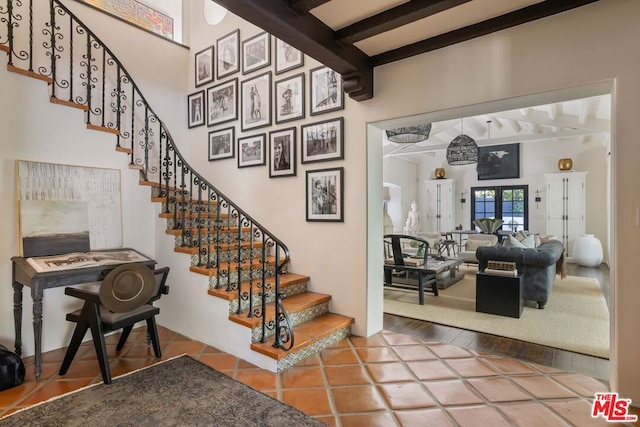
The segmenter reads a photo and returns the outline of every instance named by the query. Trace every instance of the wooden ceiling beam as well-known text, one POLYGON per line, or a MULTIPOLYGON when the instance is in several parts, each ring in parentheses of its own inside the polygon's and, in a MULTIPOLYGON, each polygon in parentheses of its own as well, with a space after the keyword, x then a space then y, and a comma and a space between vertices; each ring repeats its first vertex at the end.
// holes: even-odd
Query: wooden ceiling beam
POLYGON ((371 62, 374 67, 428 52, 495 32, 516 26, 592 3, 599 0, 545 0, 545 1, 531 5, 515 11, 465 27, 379 54, 371 57, 371 62))
MULTIPOLYGON (((373 68, 367 55, 353 45, 342 46, 336 42, 334 31, 320 20, 309 13, 299 15, 292 11, 291 4, 300 2, 288 0, 215 0, 218 4, 234 14, 275 36, 308 55, 342 75, 344 91, 352 98, 358 101, 366 100, 373 97, 373 68)), ((303 0, 301 2, 309 5, 321 2, 321 0, 303 0)))
POLYGON ((362 20, 336 31, 335 37, 338 42, 342 44, 352 44, 357 42, 394 29, 410 23, 436 14, 451 8, 458 6, 472 0, 411 0, 408 2, 400 5, 362 20))

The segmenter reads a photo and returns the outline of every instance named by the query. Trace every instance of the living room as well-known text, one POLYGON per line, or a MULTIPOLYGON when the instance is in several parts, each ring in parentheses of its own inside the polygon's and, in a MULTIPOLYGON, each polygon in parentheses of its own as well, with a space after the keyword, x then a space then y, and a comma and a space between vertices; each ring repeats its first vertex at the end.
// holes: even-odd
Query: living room
MULTIPOLYGON (((463 244, 469 235, 455 231, 476 229, 471 220, 484 216, 477 213, 472 217, 474 207, 480 209, 480 199, 475 207, 473 188, 518 186, 527 189, 522 218, 506 219, 504 230, 523 230, 542 236, 550 234, 547 223, 549 203, 563 203, 548 200, 547 174, 585 172, 585 234, 593 234, 601 243, 603 250, 603 269, 608 276, 610 227, 610 134, 611 96, 607 94, 594 96, 576 97, 558 92, 552 95, 544 93, 540 99, 548 99, 543 105, 530 99, 509 100, 502 106, 487 106, 472 114, 463 112, 455 119, 456 111, 446 112, 450 117, 431 119, 426 115, 399 121, 401 127, 422 123, 431 123, 431 134, 425 141, 414 143, 390 143, 383 131, 383 168, 385 235, 392 228, 394 233, 402 233, 413 201, 417 201, 421 232, 443 232, 454 231, 453 240, 463 244), (464 165, 449 165, 446 156, 446 148, 451 140, 461 133, 470 135, 480 147, 490 148, 497 152, 506 148, 505 144, 519 143, 518 177, 500 179, 479 179, 476 163, 464 165), (431 214, 434 195, 427 192, 427 184, 439 179, 453 182, 453 211, 439 211, 446 228, 434 229, 434 222, 427 217, 431 214), (568 171, 559 170, 559 159, 572 158, 572 168, 568 171), (573 136, 566 137, 564 126, 570 123, 573 136)), ((475 283, 475 273, 479 270, 475 264, 464 264, 459 270, 475 283)), ((438 323, 460 326, 446 321, 457 318, 444 315, 438 320, 432 312, 428 320, 438 323)), ((565 243, 569 250, 564 252, 569 263, 573 263, 572 252, 575 238, 571 238, 565 243)), ((602 310, 607 310, 609 295, 605 295, 602 310)), ((425 304, 435 304, 435 299, 427 297, 425 304)), ((488 327, 490 331, 498 335, 500 328, 488 327)), ((493 315, 493 322, 500 322, 501 318, 493 315)), ((457 290, 456 298, 462 298, 462 291, 457 290)), ((525 310, 536 310, 534 304, 525 310)), ((393 128, 389 123, 385 123, 385 128, 393 128)), ((527 329, 532 325, 520 323, 527 329)), ((518 325, 510 319, 513 328, 518 325)))

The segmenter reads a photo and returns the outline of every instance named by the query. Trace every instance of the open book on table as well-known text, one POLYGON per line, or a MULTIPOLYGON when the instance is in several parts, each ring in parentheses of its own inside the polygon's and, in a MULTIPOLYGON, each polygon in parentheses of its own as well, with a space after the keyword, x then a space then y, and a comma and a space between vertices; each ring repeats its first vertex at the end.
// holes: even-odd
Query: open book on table
POLYGON ((47 272, 78 268, 82 268, 117 264, 139 262, 144 262, 150 259, 133 250, 127 249, 121 250, 96 251, 82 252, 78 252, 49 256, 27 258, 27 262, 38 272, 47 272))

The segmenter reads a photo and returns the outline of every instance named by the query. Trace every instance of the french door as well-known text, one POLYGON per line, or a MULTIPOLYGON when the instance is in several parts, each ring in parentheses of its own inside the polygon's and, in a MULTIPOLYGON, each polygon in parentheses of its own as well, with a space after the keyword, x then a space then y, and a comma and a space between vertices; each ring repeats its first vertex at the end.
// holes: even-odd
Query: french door
POLYGON ((501 230, 511 231, 528 230, 528 185, 522 186, 498 186, 476 187, 471 188, 472 207, 471 218, 471 228, 476 229, 473 220, 483 218, 501 218, 504 222, 501 230))

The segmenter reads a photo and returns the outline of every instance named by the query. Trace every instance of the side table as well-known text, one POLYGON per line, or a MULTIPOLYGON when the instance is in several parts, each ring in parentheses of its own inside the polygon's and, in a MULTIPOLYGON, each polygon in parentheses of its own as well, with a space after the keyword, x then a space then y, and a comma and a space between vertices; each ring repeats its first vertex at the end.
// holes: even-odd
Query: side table
POLYGON ((476 311, 510 317, 520 318, 523 308, 523 282, 521 273, 515 277, 487 274, 483 272, 478 272, 476 276, 476 311))

